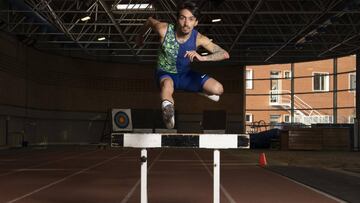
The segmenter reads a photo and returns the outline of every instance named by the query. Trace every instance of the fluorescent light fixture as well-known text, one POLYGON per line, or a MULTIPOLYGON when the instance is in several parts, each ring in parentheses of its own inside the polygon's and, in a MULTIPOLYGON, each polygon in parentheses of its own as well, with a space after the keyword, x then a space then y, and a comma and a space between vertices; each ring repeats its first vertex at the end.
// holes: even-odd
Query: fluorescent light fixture
POLYGON ((213 19, 212 21, 213 23, 218 22, 222 21, 221 20, 220 18, 218 19, 213 19))
POLYGON ((81 17, 81 21, 84 21, 82 22, 87 21, 91 19, 90 16, 86 16, 82 18, 81 17))
POLYGON ((207 53, 209 52, 204 52, 200 54, 204 56, 209 54, 207 53))
POLYGON ((102 41, 106 39, 105 37, 100 37, 99 36, 98 41, 102 41))
POLYGON ((116 7, 118 10, 143 10, 149 8, 147 9, 151 9, 154 7, 150 4, 117 4, 116 7))

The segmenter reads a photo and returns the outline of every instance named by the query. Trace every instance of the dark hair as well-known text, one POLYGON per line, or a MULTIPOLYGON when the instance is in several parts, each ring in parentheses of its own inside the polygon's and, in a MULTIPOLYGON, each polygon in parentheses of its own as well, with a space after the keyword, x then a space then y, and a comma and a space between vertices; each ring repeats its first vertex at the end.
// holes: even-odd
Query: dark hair
POLYGON ((179 17, 179 14, 181 10, 186 9, 190 11, 196 19, 199 19, 200 15, 200 11, 199 7, 197 7, 196 3, 192 1, 185 1, 180 4, 179 3, 177 17, 179 17))

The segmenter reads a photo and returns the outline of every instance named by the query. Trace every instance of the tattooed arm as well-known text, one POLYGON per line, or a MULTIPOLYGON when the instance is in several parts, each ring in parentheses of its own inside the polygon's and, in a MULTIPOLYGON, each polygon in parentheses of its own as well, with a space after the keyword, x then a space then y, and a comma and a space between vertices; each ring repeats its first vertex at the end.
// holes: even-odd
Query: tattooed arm
POLYGON ((203 61, 218 61, 226 59, 229 59, 230 57, 227 51, 226 51, 216 44, 211 41, 210 39, 205 36, 198 33, 197 42, 197 46, 201 46, 203 47, 210 52, 212 53, 206 56, 203 56, 203 61))

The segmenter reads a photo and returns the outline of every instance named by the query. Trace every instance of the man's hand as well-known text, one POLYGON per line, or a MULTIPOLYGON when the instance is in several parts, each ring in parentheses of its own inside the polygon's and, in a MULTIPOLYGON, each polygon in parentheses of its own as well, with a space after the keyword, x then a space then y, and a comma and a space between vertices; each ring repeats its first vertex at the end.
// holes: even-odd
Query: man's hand
POLYGON ((188 57, 192 63, 194 60, 200 61, 204 61, 205 59, 204 57, 200 55, 195 51, 186 51, 186 55, 185 53, 184 57, 188 57))
POLYGON ((137 35, 135 41, 136 45, 139 47, 143 46, 144 44, 144 37, 141 35, 137 35))

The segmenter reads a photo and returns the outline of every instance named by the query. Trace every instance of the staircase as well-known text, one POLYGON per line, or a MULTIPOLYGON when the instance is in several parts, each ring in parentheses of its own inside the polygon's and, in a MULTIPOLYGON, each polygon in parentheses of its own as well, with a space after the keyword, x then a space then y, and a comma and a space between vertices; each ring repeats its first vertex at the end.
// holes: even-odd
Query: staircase
MULTIPOLYGON (((332 116, 330 115, 324 115, 322 114, 318 111, 314 109, 308 104, 300 98, 298 96, 294 95, 294 122, 298 123, 302 123, 308 125, 310 125, 314 123, 332 123, 332 116)), ((270 91, 269 102, 270 106, 276 107, 280 107, 288 111, 289 112, 291 112, 291 92, 288 90, 272 90, 270 91)))

